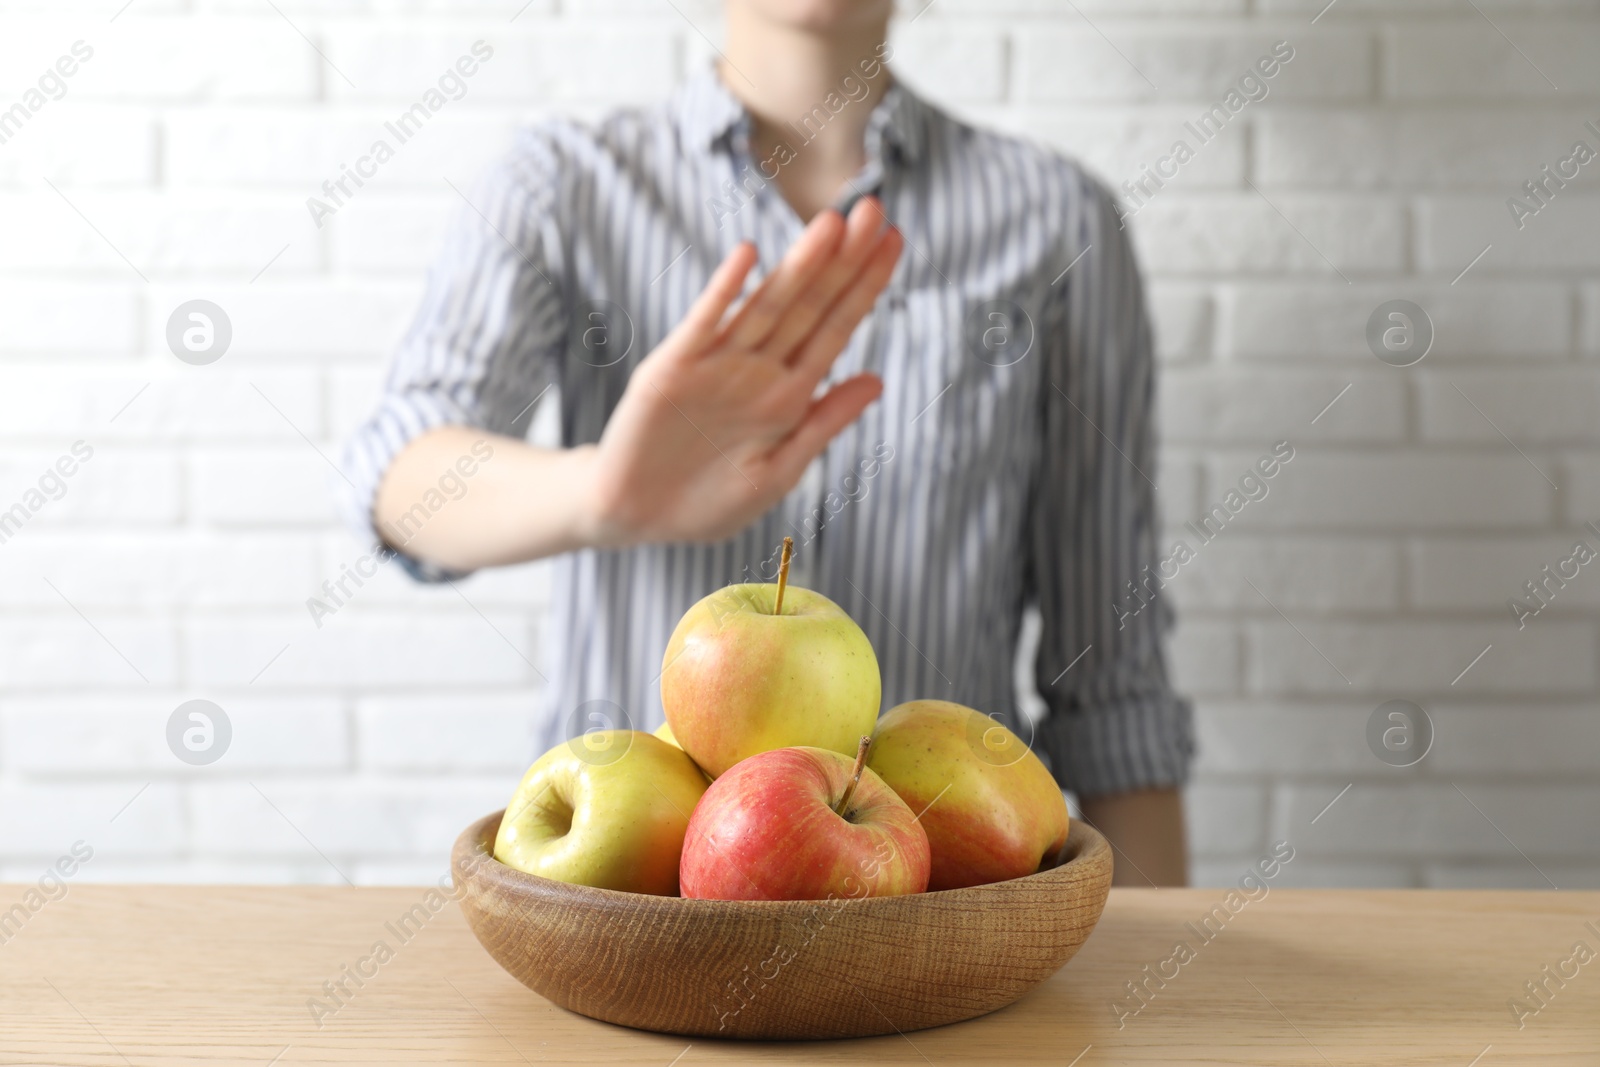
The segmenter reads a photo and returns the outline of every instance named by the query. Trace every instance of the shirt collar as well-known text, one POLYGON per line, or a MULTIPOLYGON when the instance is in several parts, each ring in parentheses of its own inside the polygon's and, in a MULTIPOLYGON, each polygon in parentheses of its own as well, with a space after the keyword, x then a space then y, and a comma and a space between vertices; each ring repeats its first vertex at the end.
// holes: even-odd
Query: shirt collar
MULTIPOLYGON (((707 151, 730 143, 730 136, 738 132, 748 132, 749 116, 742 104, 727 88, 712 66, 708 65, 688 80, 680 90, 672 106, 672 113, 686 144, 695 149, 707 151)), ((920 159, 924 148, 930 106, 899 81, 892 79, 868 121, 867 142, 870 156, 875 145, 892 146, 903 161, 913 164, 920 159)), ((801 138, 790 139, 790 145, 799 151, 801 138)))

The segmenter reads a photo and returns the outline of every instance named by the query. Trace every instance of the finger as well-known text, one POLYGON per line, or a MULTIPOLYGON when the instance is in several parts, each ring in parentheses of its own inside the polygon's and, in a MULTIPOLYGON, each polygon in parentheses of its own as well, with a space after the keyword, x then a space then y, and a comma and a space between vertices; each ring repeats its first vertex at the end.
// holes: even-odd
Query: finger
POLYGON ((842 431, 857 420, 866 408, 882 394, 884 384, 875 374, 862 374, 839 383, 812 404, 798 426, 788 435, 777 443, 769 454, 769 460, 785 478, 798 478, 808 464, 842 431))
POLYGON ((811 284, 800 294, 766 340, 765 347, 780 358, 792 359, 795 350, 813 330, 852 279, 857 275, 885 236, 886 221, 876 200, 869 197, 862 199, 851 213, 842 245, 837 254, 811 284))
POLYGON ((845 220, 837 211, 830 209, 822 212, 812 221, 786 254, 776 270, 766 279, 739 310, 723 332, 722 342, 735 348, 754 349, 765 339, 791 302, 827 264, 838 249, 846 233, 845 220))
POLYGON ((821 379, 842 352, 859 324, 871 310, 892 276, 904 245, 904 239, 898 230, 891 229, 878 246, 871 258, 799 349, 791 364, 800 372, 814 381, 821 379))
POLYGON ((679 339, 692 347, 709 346, 725 314, 742 291, 747 277, 758 257, 753 243, 746 241, 740 243, 726 256, 674 332, 679 339))

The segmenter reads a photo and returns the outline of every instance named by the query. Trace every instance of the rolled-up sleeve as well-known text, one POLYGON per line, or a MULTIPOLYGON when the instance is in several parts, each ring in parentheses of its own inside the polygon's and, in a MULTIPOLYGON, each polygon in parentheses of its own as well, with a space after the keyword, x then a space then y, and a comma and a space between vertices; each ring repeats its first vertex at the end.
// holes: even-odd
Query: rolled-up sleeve
POLYGON ((420 309, 396 350, 377 410, 352 435, 343 448, 344 496, 349 519, 357 530, 396 549, 407 570, 420 580, 442 580, 456 575, 407 556, 399 543, 375 524, 374 506, 378 489, 392 461, 417 436, 442 425, 463 425, 521 438, 527 433, 536 399, 557 379, 560 346, 565 333, 562 298, 559 291, 561 242, 554 222, 559 173, 553 152, 531 132, 521 139, 515 151, 466 192, 443 249, 431 269, 420 309))
POLYGON ((1048 711, 1039 728, 1040 741, 1062 786, 1087 797, 1182 785, 1186 781, 1194 749, 1191 706, 1169 684, 1162 642, 1173 621, 1167 595, 1159 591, 1154 441, 1152 340, 1138 265, 1108 192, 1081 178, 1081 194, 1071 209, 1063 256, 1083 258, 1046 297, 1041 343, 1048 364, 1042 404, 1044 448, 1033 499, 1028 563, 1043 625, 1035 679, 1048 711))

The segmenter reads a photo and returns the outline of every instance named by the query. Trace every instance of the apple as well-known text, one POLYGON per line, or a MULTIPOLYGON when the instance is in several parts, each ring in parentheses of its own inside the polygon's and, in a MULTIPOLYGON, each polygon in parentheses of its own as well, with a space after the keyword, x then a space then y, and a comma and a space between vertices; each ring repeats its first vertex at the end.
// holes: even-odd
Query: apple
POLYGON ((877 662, 868 637, 840 607, 817 592, 785 584, 791 539, 787 539, 777 584, 733 584, 700 600, 680 619, 669 640, 663 660, 661 696, 667 722, 678 744, 714 779, 745 758, 774 749, 807 746, 854 755, 858 738, 871 732, 881 705, 881 681, 877 662))
POLYGON ((895 706, 880 719, 867 764, 918 814, 931 846, 930 891, 984 884, 1032 874, 1063 847, 1070 823, 1063 793, 1043 763, 1015 734, 991 717, 964 705, 938 700, 916 700, 895 706))
POLYGON ((682 750, 644 732, 625 730, 592 731, 553 748, 538 759, 525 774, 500 824, 493 851, 496 860, 528 873, 560 881, 620 891, 661 895, 677 895, 679 862, 689 820, 709 781, 682 750))
POLYGON ((659 727, 653 731, 653 735, 674 746, 681 748, 678 744, 669 724, 664 723, 659 727))
POLYGON ((856 761, 831 750, 814 747, 789 747, 764 752, 746 759, 713 781, 691 818, 680 867, 680 884, 684 897, 733 900, 804 900, 896 895, 921 892, 927 885, 929 865, 929 840, 908 806, 864 764, 868 738, 862 737, 856 761))

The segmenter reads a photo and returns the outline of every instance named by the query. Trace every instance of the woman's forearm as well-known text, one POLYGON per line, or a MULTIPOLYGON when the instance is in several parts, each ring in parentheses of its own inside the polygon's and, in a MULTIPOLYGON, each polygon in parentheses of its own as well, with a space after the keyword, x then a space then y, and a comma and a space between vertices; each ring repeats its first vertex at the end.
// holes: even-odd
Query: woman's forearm
POLYGON ((564 449, 536 448, 521 440, 465 426, 441 426, 417 437, 394 459, 381 482, 373 508, 374 523, 385 543, 409 556, 453 570, 468 570, 537 559, 593 545, 598 537, 587 494, 594 451, 592 446, 564 449))
POLYGON ((1176 789, 1161 789, 1095 798, 1082 803, 1083 817, 1113 844, 1115 864, 1113 884, 1131 886, 1182 886, 1187 884, 1187 855, 1182 795, 1176 789))

